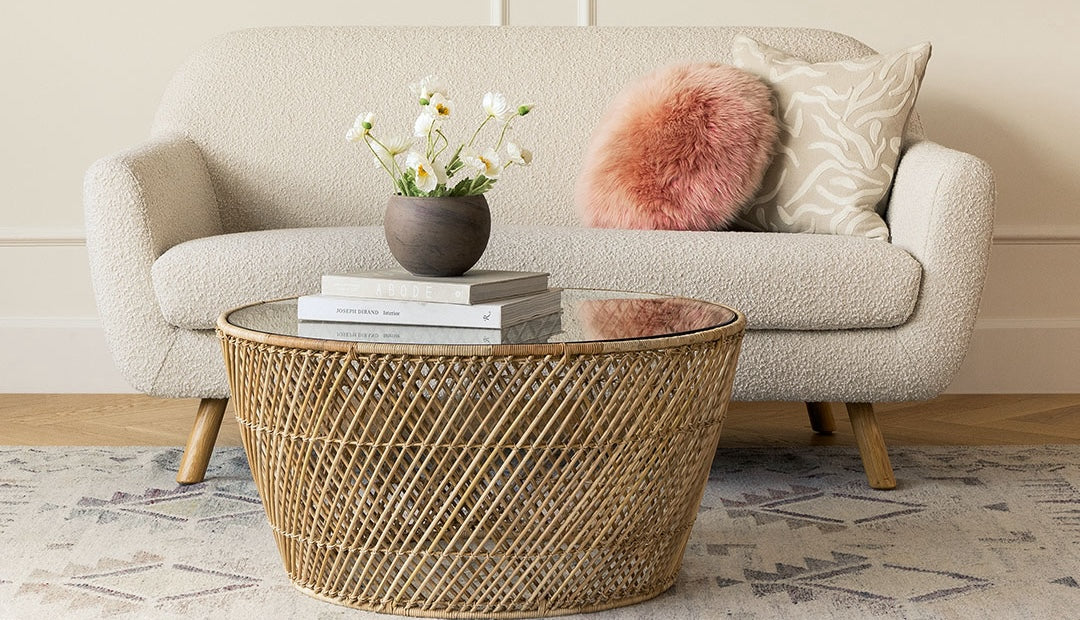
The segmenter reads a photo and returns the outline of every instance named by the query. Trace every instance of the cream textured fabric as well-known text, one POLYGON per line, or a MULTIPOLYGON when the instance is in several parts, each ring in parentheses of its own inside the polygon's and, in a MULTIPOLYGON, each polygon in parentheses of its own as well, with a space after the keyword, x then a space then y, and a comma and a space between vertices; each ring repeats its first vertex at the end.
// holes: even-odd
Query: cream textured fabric
POLYGON ((744 36, 734 38, 734 65, 763 77, 774 89, 781 132, 777 153, 766 175, 757 199, 740 216, 738 223, 752 230, 856 235, 885 240, 889 237, 888 227, 875 210, 890 187, 901 149, 904 127, 912 110, 930 54, 930 43, 925 43, 888 55, 873 55, 854 60, 812 63, 744 36))
POLYGON ((627 84, 658 67, 685 60, 730 63, 732 38, 740 31, 814 61, 861 56, 874 51, 844 35, 804 29, 476 27, 451 28, 375 27, 339 28, 301 27, 246 30, 222 36, 197 52, 170 83, 156 117, 154 131, 187 135, 202 148, 215 184, 226 232, 338 225, 380 224, 387 195, 393 190, 384 171, 371 164, 371 155, 343 138, 358 112, 376 111, 380 127, 391 133, 411 133, 417 107, 407 84, 423 75, 412 75, 391 50, 413 49, 417 41, 426 41, 430 52, 424 71, 444 78, 461 119, 446 125, 452 139, 467 139, 484 91, 500 90, 515 102, 535 102, 535 111, 514 125, 515 139, 536 154, 530 169, 509 171, 489 196, 501 205, 493 214, 495 221, 524 224, 577 225, 572 196, 574 179, 589 138, 609 100, 627 84), (480 48, 500 50, 498 54, 471 53, 480 48))
MULTIPOLYGON (((502 269, 551 269, 553 285, 606 288, 680 294, 703 299, 720 300, 745 312, 751 329, 818 330, 894 327, 909 318, 918 296, 921 267, 905 250, 864 239, 827 235, 793 235, 672 231, 620 231, 574 227, 496 226, 482 265, 502 269), (682 255, 679 278, 673 279, 667 271, 650 268, 672 255, 682 255), (588 267, 607 263, 622 265, 617 273, 588 267), (757 257, 772 252, 775 259, 762 263, 757 257)), ((156 261, 152 271, 154 287, 165 319, 172 325, 192 329, 212 329, 221 310, 262 300, 316 292, 322 274, 393 266, 379 225, 370 227, 290 229, 231 234, 193 240, 173 247, 156 261)))
POLYGON ((865 239, 749 233, 692 233, 685 237, 648 237, 648 231, 588 231, 576 226, 572 203, 573 171, 608 98, 636 76, 678 60, 729 62, 732 37, 741 33, 814 62, 863 57, 874 51, 844 35, 811 29, 713 28, 332 28, 263 28, 225 35, 200 50, 173 80, 158 112, 150 142, 97 162, 86 175, 85 192, 87 242, 96 295, 107 337, 120 369, 136 389, 162 397, 221 397, 229 393, 219 343, 213 331, 179 328, 167 322, 161 305, 182 306, 178 297, 206 297, 200 321, 234 303, 315 289, 306 277, 329 266, 381 267, 390 261, 378 233, 361 227, 379 225, 389 188, 385 178, 342 135, 359 111, 376 110, 387 125, 411 109, 392 100, 415 75, 404 75, 387 49, 406 49, 415 40, 431 41, 436 71, 463 96, 495 88, 538 105, 515 137, 537 154, 526 173, 506 176, 489 196, 497 229, 481 265, 549 270, 558 285, 633 288, 690 295, 746 295, 741 307, 760 328, 787 316, 770 294, 816 307, 803 318, 824 321, 810 330, 755 329, 748 332, 736 377, 735 399, 879 401, 930 398, 947 385, 966 352, 985 275, 993 211, 993 184, 989 169, 979 159, 925 141, 913 114, 886 215, 893 237, 891 246, 865 239), (185 274, 183 283, 164 284, 171 258, 154 265, 167 251, 190 242, 195 248, 231 248, 255 265, 220 260, 213 271, 185 274), (872 315, 882 326, 895 320, 907 287, 918 287, 914 311, 896 327, 827 330, 872 315), (859 261, 872 265, 883 286, 897 285, 895 296, 863 300, 846 282, 867 279, 859 261), (353 227, 346 242, 333 231, 269 232, 326 226, 353 227), (464 52, 493 45, 505 53, 484 56, 464 52), (217 234, 264 231, 268 234, 216 239, 217 234), (235 284, 235 298, 214 281, 218 277, 235 284), (259 272, 257 287, 242 278, 259 272))

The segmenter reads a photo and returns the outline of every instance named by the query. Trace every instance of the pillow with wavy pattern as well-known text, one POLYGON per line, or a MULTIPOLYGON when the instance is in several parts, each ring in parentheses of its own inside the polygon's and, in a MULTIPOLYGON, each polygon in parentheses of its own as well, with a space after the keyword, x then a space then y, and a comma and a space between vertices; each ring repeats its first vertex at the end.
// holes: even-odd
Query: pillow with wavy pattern
POLYGON ((780 127, 779 149, 767 172, 756 200, 738 218, 737 225, 756 231, 825 233, 863 236, 887 241, 890 234, 878 208, 889 189, 899 157, 904 128, 912 110, 931 51, 930 43, 923 43, 888 55, 875 55, 847 61, 810 63, 744 36, 737 36, 733 43, 734 65, 762 77, 774 90, 780 127))
POLYGON ((777 134, 771 91, 758 77, 728 65, 696 62, 671 65, 652 72, 627 86, 611 101, 592 135, 575 188, 575 202, 582 220, 592 227, 688 230, 714 230, 724 228, 753 197, 772 156, 777 134))

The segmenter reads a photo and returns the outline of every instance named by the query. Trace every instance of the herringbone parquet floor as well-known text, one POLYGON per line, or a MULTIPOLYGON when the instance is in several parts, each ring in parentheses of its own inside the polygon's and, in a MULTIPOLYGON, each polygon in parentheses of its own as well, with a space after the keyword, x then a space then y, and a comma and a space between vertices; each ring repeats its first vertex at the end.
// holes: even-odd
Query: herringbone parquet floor
MULTIPOLYGON (((925 402, 874 405, 888 445, 954 445, 1051 444, 1080 443, 1080 394, 1063 395, 947 395, 925 402)), ((159 399, 138 395, 28 395, 0 394, 0 445, 183 445, 189 432, 198 401, 189 399, 159 399)), ((817 436, 810 431, 803 403, 733 403, 721 437, 721 446, 800 445, 850 445, 854 442, 843 405, 832 404, 838 432, 830 436, 817 436)), ((218 445, 240 445, 239 433, 229 408, 218 445)))

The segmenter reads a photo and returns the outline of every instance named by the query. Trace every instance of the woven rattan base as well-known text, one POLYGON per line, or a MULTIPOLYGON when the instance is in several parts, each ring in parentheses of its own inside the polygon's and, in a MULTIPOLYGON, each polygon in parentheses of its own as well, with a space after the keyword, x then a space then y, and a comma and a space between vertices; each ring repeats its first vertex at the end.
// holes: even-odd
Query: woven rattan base
POLYGON ((221 333, 235 408, 252 470, 289 577, 304 592, 351 607, 410 616, 465 617, 535 617, 605 609, 652 598, 673 584, 694 521, 727 406, 742 330, 742 321, 722 328, 648 343, 525 346, 473 356, 453 348, 400 348, 388 353, 364 351, 361 347, 278 345, 221 333))
POLYGON ((351 604, 336 598, 328 597, 301 585, 294 583, 295 588, 306 595, 328 603, 366 611, 411 617, 442 618, 487 618, 510 619, 545 617, 596 612, 627 606, 650 600, 664 593, 674 584, 675 577, 671 582, 655 591, 631 598, 607 601, 591 607, 568 609, 543 609, 483 614, 467 613, 448 611, 432 611, 414 608, 374 607, 351 604))

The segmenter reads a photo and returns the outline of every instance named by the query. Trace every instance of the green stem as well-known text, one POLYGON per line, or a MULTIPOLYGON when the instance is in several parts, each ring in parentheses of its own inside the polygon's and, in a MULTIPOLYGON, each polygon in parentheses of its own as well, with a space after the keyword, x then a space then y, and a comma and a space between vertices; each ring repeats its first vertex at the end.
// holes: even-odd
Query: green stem
POLYGON ((472 146, 481 130, 494 116, 494 115, 489 114, 476 130, 467 145, 470 147, 472 146))
MULTIPOLYGON (((388 148, 372 134, 367 135, 386 152, 390 158, 390 160, 393 170, 391 173, 395 178, 399 178, 403 175, 403 171, 398 164, 395 156, 391 154, 388 148)), ((380 158, 380 164, 382 161, 380 158)))
POLYGON ((506 133, 510 126, 512 118, 514 117, 510 116, 505 122, 501 133, 498 141, 495 147, 495 149, 497 152, 503 143, 506 133))
POLYGON ((435 153, 432 159, 433 163, 449 146, 449 141, 444 134, 440 130, 436 130, 437 137, 441 138, 444 143, 442 147, 435 153))
MULTIPOLYGON (((381 166, 390 176, 396 186, 398 183, 398 179, 385 163, 368 140, 369 139, 377 143, 385 152, 389 153, 385 146, 370 134, 366 134, 364 142, 381 166)), ((392 155, 391 158, 393 160, 392 155)))
POLYGON ((437 119, 432 121, 432 123, 429 127, 427 134, 427 141, 428 145, 427 147, 426 156, 429 161, 433 161, 434 149, 434 141, 432 135, 434 131, 437 131, 435 124, 437 121, 437 119))

